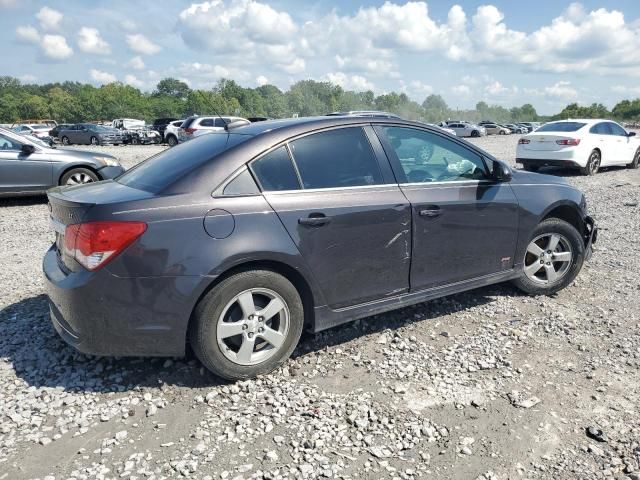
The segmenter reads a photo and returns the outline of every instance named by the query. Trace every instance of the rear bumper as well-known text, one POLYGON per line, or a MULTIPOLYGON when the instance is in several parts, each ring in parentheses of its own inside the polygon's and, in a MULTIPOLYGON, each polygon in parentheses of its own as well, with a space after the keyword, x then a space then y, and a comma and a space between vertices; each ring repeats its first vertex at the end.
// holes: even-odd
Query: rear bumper
POLYGON ((540 167, 547 166, 579 168, 582 166, 573 159, 550 159, 532 158, 516 157, 516 163, 526 165, 538 166, 540 167))
POLYGON ((196 292, 202 280, 200 277, 171 277, 123 278, 113 275, 104 268, 95 272, 83 271, 68 273, 60 268, 55 247, 51 247, 43 259, 43 268, 46 290, 49 300, 51 322, 62 339, 81 353, 104 356, 180 356, 184 354, 187 327, 196 292))

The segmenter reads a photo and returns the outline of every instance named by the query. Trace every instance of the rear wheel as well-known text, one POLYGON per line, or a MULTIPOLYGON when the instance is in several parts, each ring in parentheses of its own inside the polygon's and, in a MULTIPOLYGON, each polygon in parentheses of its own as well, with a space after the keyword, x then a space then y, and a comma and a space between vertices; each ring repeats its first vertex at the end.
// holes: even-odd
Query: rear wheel
POLYGON ((60 185, 64 186, 68 186, 84 184, 95 182, 100 180, 99 179, 95 172, 85 168, 75 168, 65 173, 62 177, 60 181, 60 185))
POLYGON ((172 147, 176 145, 178 143, 176 137, 172 135, 169 135, 166 140, 167 144, 172 147))
POLYGON ((630 164, 627 164, 627 167, 631 169, 638 169, 640 166, 640 149, 638 149, 635 153, 633 160, 630 164))
POLYGON ((70 142, 68 137, 64 136, 61 139, 62 144, 65 145, 70 145, 70 142))
POLYGON ((207 369, 220 377, 231 380, 246 379, 271 372, 288 359, 298 342, 303 329, 304 313, 302 302, 296 288, 283 276, 269 270, 252 270, 238 273, 224 280, 213 288, 200 302, 195 310, 189 334, 191 344, 196 355, 207 369))
POLYGON ((588 160, 586 166, 581 168, 581 174, 591 176, 596 174, 599 170, 601 161, 601 156, 599 150, 593 150, 590 155, 588 160))
POLYGON ((501 135, 505 135, 507 133, 503 130, 502 130, 498 133, 501 135))
POLYGON ((551 295, 563 289, 573 281, 581 270, 584 260, 584 243, 580 234, 574 226, 562 220, 555 218, 550 218, 540 223, 533 232, 523 259, 521 276, 513 282, 520 290, 533 295, 551 295))
POLYGON ((90 139, 90 144, 95 146, 98 145, 99 145, 99 141, 97 137, 93 136, 90 139))
POLYGON ((471 132, 471 137, 479 137, 480 135, 479 131, 475 130, 471 132))

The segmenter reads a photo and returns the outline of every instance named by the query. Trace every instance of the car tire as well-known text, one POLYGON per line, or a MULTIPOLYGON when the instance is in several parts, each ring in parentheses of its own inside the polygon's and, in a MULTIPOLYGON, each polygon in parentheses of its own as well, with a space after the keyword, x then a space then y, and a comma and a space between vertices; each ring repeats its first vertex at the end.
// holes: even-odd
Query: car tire
POLYGON ((61 139, 61 143, 64 145, 69 145, 71 144, 68 137, 64 136, 61 139))
POLYGON ((528 164, 524 164, 523 167, 525 171, 534 172, 538 172, 540 168, 539 166, 535 165, 528 164))
POLYGON ((93 136, 91 136, 90 140, 90 144, 94 146, 96 146, 100 144, 100 143, 97 137, 93 136))
POLYGON ((594 175, 598 172, 600 168, 601 156, 599 151, 594 149, 591 153, 585 167, 581 167, 580 171, 584 175, 590 176, 594 175))
POLYGON ((178 143, 176 137, 172 135, 169 135, 166 140, 166 143, 171 147, 175 146, 178 143))
POLYGON ((97 174, 91 170, 86 168, 73 168, 65 173, 61 178, 59 184, 61 186, 68 186, 84 184, 96 182, 100 180, 97 174))
POLYGON ((627 164, 627 168, 632 169, 638 169, 640 166, 640 149, 638 149, 635 153, 633 160, 631 163, 627 164))
POLYGON ((133 145, 138 145, 140 142, 138 138, 137 137, 133 137, 132 136, 130 144, 131 143, 133 145))
POLYGON ((268 270, 247 270, 226 278, 207 293, 198 304, 194 311, 189 333, 191 347, 204 366, 214 374, 228 380, 237 380, 251 378, 273 371, 287 360, 295 348, 300 338, 304 322, 304 309, 299 293, 293 284, 283 276, 268 270), (267 311, 266 305, 282 305, 282 308, 270 317, 260 317, 258 313, 267 311), (278 346, 267 341, 264 331, 279 342, 278 346), (220 327, 225 324, 233 326, 220 327))
POLYGON ((501 135, 505 135, 506 133, 506 132, 501 130, 499 133, 501 135))
POLYGON ((479 131, 475 130, 474 129, 471 133, 471 137, 479 137, 480 135, 479 131))
POLYGON ((549 218, 540 223, 532 233, 523 259, 521 276, 513 281, 516 287, 530 295, 551 295, 563 289, 574 281, 581 269, 585 259, 585 246, 581 235, 574 226, 563 220, 555 218, 549 218), (551 270, 555 271, 555 279, 551 270))

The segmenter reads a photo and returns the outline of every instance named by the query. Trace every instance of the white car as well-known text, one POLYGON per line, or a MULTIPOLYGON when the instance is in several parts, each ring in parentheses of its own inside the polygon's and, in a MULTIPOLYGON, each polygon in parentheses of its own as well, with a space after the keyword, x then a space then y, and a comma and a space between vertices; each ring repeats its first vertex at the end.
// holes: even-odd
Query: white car
POLYGON ((13 131, 22 135, 30 135, 42 140, 47 140, 49 137, 49 132, 52 127, 48 125, 44 124, 22 124, 13 128, 13 131))
POLYGON ((497 124, 485 124, 482 126, 486 129, 487 135, 497 134, 502 135, 511 134, 511 130, 507 128, 497 124))
POLYGON ((638 168, 640 161, 640 142, 633 132, 628 132, 621 126, 613 121, 601 119, 579 119, 550 122, 521 138, 517 147, 516 162, 522 164, 525 170, 536 171, 543 166, 555 166, 579 168, 584 175, 593 175, 602 167, 627 165, 631 168, 638 168))
POLYGON ((227 124, 238 121, 245 121, 249 124, 249 121, 241 117, 227 116, 193 116, 186 119, 180 127, 178 139, 180 143, 184 142, 201 135, 216 132, 224 131, 227 124))
POLYGON ((484 136, 488 133, 485 128, 474 124, 458 122, 454 122, 452 123, 447 123, 446 128, 453 130, 458 137, 477 137, 484 136))
POLYGON ((185 120, 175 120, 166 125, 164 134, 165 142, 171 147, 177 145, 179 137, 179 132, 180 128, 184 121, 185 120))

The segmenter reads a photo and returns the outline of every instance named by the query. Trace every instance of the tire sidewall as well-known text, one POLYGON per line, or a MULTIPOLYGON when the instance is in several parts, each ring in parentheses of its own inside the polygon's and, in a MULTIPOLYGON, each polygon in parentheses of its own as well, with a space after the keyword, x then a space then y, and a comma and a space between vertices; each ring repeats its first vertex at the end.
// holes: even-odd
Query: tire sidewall
POLYGON ((205 367, 217 375, 228 380, 239 380, 253 377, 271 372, 282 364, 289 358, 296 346, 301 335, 304 323, 304 312, 303 305, 297 290, 286 278, 274 272, 266 270, 240 272, 226 279, 212 289, 200 302, 194 312, 193 323, 189 333, 192 346, 197 356, 205 367), (289 310, 290 317, 287 337, 280 351, 262 363, 248 366, 239 365, 226 358, 218 345, 216 332, 218 322, 228 302, 239 293, 250 288, 266 288, 277 292, 284 300, 289 310))
POLYGON ((565 288, 573 282, 582 268, 585 256, 585 247, 584 242, 580 234, 575 227, 563 220, 555 218, 550 218, 540 223, 532 232, 527 242, 527 247, 534 238, 544 234, 555 233, 560 234, 570 242, 573 254, 572 264, 569 270, 558 283, 550 285, 545 285, 537 283, 529 279, 524 272, 526 249, 521 260, 522 264, 521 276, 515 282, 516 286, 527 293, 534 295, 551 295, 565 288))
POLYGON ((590 154, 586 165, 583 171, 584 174, 590 176, 595 175, 600 170, 600 165, 595 169, 592 168, 592 163, 596 162, 600 163, 601 159, 600 153, 594 149, 590 154))
POLYGON ((92 171, 88 169, 84 168, 73 168, 65 173, 61 178, 60 183, 61 186, 66 186, 69 178, 73 175, 77 173, 83 173, 89 175, 93 180, 94 183, 100 180, 96 174, 92 171))

